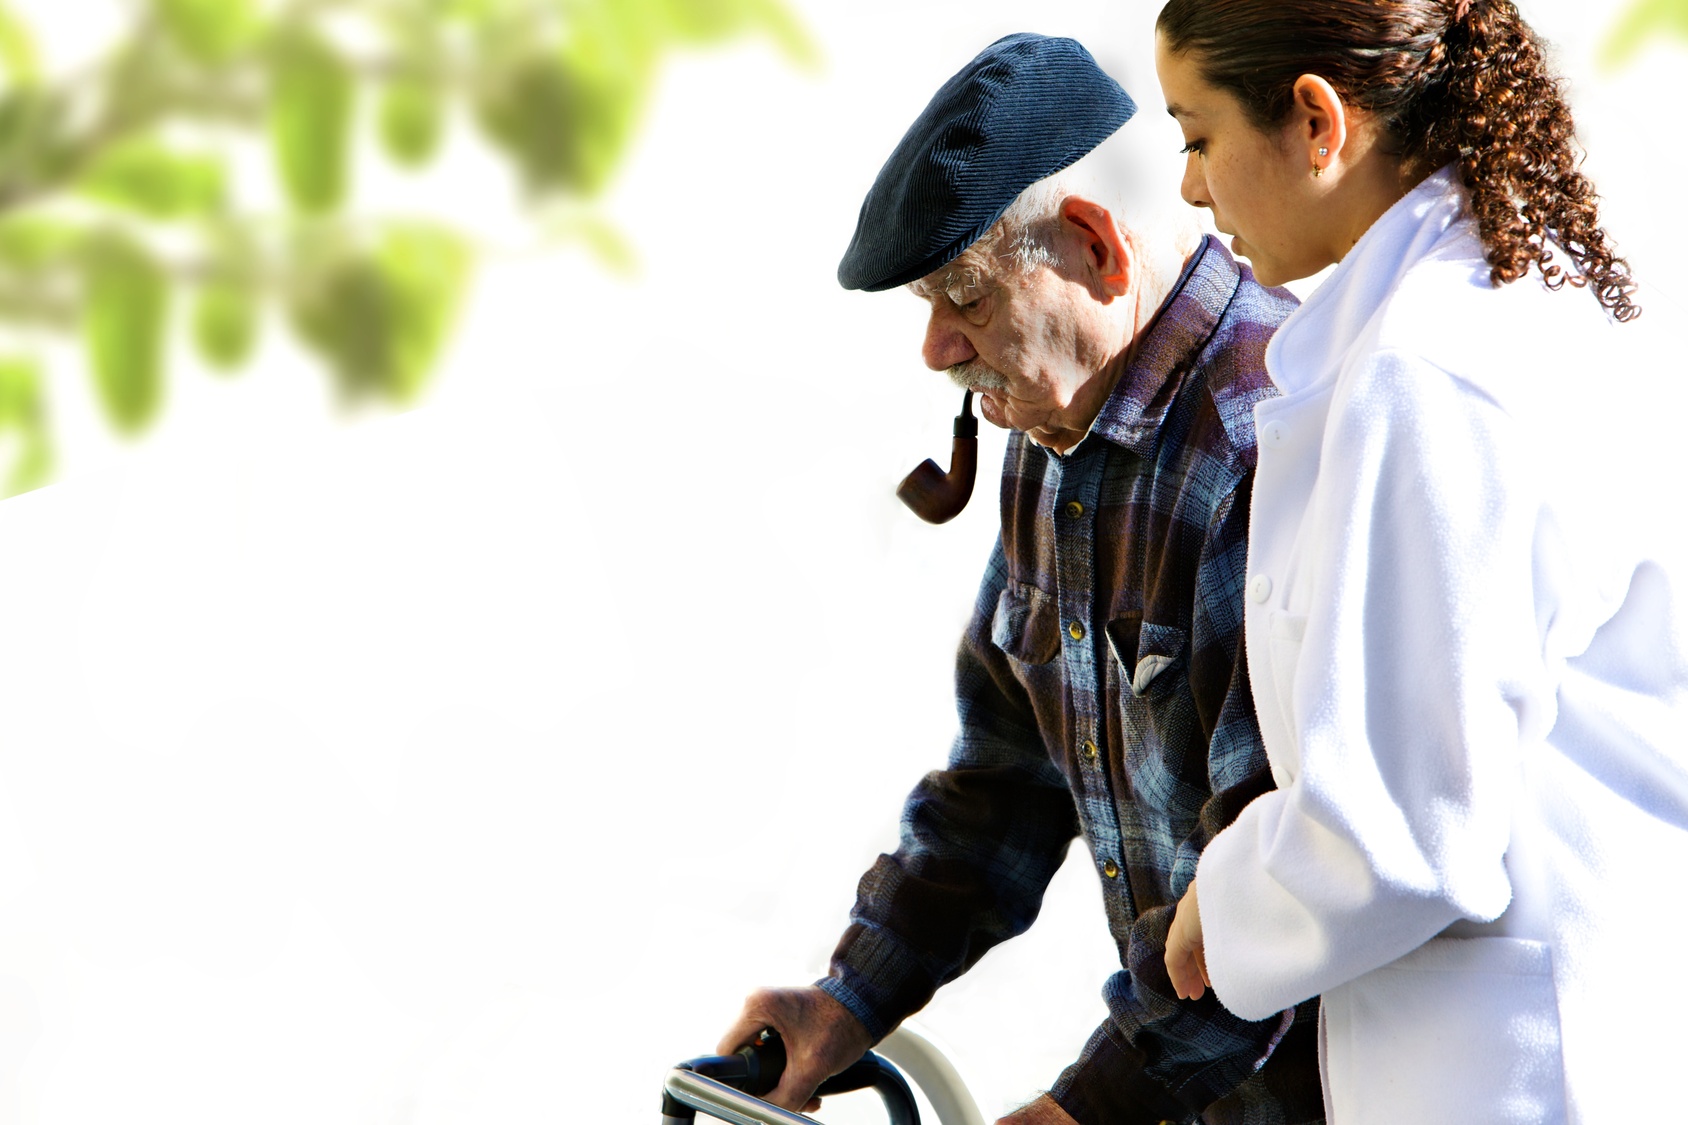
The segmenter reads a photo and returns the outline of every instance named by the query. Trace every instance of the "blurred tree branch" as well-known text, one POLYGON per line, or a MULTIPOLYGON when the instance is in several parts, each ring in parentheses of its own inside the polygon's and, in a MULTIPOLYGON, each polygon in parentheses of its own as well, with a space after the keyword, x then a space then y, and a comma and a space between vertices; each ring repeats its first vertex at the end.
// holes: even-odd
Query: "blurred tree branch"
MULTIPOLYGON (((467 284, 473 257, 468 238, 447 221, 359 219, 346 215, 356 148, 371 141, 396 164, 418 169, 436 158, 453 114, 463 113, 511 167, 529 198, 593 198, 604 190, 631 143, 664 57, 676 48, 766 34, 795 62, 812 61, 815 51, 780 0, 286 0, 137 0, 133 27, 109 55, 84 72, 50 77, 42 68, 31 29, 12 4, 0 0, 0 325, 23 341, 41 333, 68 334, 82 343, 103 413, 120 434, 143 433, 162 409, 168 339, 177 303, 189 302, 188 328, 199 355, 216 371, 235 372, 253 354, 267 310, 274 307, 327 368, 345 400, 412 401, 425 386, 467 284), (235 194, 229 144, 243 137, 263 140, 286 203, 282 213, 265 214, 235 194)), ((53 463, 43 365, 29 350, 0 346, 0 456, 12 459, 0 493, 25 491, 46 481, 53 463)), ((613 265, 625 254, 612 231, 584 218, 544 233, 582 238, 613 265)))

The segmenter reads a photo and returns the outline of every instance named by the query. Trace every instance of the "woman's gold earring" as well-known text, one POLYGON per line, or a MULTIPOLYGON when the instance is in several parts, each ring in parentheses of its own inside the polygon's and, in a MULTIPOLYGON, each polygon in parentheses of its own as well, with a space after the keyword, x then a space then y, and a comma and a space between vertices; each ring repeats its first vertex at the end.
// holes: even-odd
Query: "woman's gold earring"
MULTIPOLYGON (((1313 175, 1316 177, 1322 176, 1324 168, 1316 162, 1313 163, 1313 175)), ((1328 148, 1321 146, 1318 150, 1318 154, 1319 158, 1324 158, 1328 156, 1329 152, 1328 148)))

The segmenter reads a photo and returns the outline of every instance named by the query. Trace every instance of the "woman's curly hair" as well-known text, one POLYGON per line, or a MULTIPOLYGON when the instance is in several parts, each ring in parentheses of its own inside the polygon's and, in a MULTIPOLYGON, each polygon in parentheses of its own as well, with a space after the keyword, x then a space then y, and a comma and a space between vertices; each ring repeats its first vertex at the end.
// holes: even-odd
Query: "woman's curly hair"
POLYGON ((1292 110, 1294 81, 1308 72, 1325 78, 1345 99, 1381 120, 1405 161, 1431 169, 1453 162, 1469 194, 1494 285, 1517 281, 1536 264, 1549 288, 1588 286, 1619 322, 1640 314, 1627 262, 1616 256, 1600 223, 1597 195, 1580 171, 1572 115, 1534 33, 1511 0, 1169 0, 1156 25, 1172 53, 1193 53, 1205 81, 1234 94, 1261 128, 1280 125, 1292 110), (1575 262, 1570 273, 1554 261, 1556 244, 1575 262))

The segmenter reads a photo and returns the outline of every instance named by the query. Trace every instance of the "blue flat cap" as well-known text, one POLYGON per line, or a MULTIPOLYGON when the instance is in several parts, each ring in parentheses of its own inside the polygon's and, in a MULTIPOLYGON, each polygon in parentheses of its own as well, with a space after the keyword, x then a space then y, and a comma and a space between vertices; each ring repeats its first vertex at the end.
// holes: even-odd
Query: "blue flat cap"
POLYGON ((1077 41, 1020 32, 996 41, 944 84, 899 143, 864 199, 854 237, 838 268, 838 280, 845 289, 881 291, 916 281, 953 260, 988 230, 1026 187, 1075 163, 1113 133, 1137 111, 1134 102, 1077 41))

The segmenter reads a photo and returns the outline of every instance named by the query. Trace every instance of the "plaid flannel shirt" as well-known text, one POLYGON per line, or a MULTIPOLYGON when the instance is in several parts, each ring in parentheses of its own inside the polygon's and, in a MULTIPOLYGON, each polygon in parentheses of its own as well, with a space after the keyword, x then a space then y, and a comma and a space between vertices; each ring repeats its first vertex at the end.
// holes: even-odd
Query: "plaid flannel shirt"
POLYGON ((1103 986, 1110 1015, 1050 1093, 1082 1125, 1169 1121, 1310 1122, 1323 1118, 1313 1025, 1316 1001, 1265 1024, 1237 1020, 1208 993, 1200 1002, 1177 1001, 1164 968, 1164 944, 1172 911, 1194 874, 1203 845, 1272 782, 1247 681, 1242 635, 1248 506, 1255 462, 1253 405, 1271 392, 1263 354, 1272 331, 1294 309, 1293 297, 1264 289, 1210 237, 1159 314, 1084 441, 1064 457, 1011 434, 1001 484, 1002 530, 958 655, 957 692, 961 728, 947 769, 928 774, 907 800, 898 852, 880 858, 861 880, 856 907, 822 986, 880 1038, 995 944, 1029 927, 1072 838, 1081 831, 1089 846, 1123 968, 1103 986))

